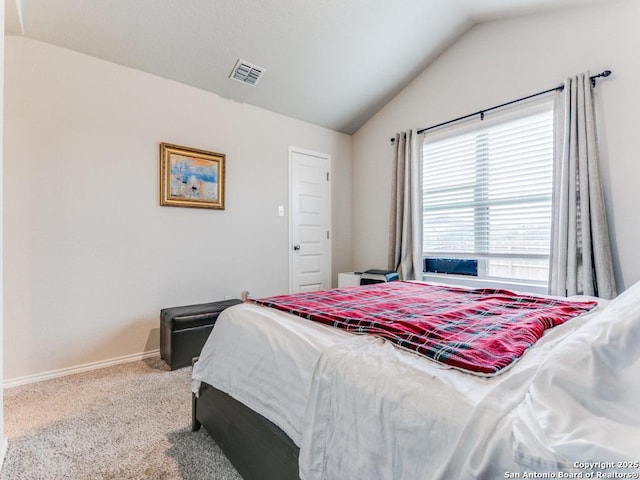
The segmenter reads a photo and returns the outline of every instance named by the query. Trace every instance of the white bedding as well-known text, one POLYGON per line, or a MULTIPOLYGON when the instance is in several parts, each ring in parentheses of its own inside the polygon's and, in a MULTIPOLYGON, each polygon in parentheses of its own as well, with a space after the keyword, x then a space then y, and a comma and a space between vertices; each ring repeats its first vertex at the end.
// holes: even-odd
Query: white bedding
MULTIPOLYGON (((199 360, 194 367, 192 389, 196 393, 202 381, 227 393, 278 425, 297 445, 301 445, 303 423, 314 371, 321 356, 334 357, 341 354, 336 348, 341 345, 359 345, 363 342, 379 346, 385 343, 368 336, 357 336, 339 329, 302 319, 294 315, 249 303, 244 303, 225 310, 217 320, 212 334, 202 350, 199 360)), ((427 374, 428 381, 435 384, 436 388, 450 389, 473 404, 480 398, 487 382, 485 378, 462 374, 440 377, 439 372, 452 370, 406 351, 394 349, 380 349, 377 353, 382 360, 391 353, 419 371, 427 374)))
POLYGON ((301 319, 292 315, 249 303, 244 303, 222 311, 193 371, 192 390, 197 393, 201 381, 218 388, 267 418, 280 427, 296 444, 300 445, 302 426, 312 374, 321 352, 332 345, 351 340, 352 334, 301 319))
POLYGON ((640 281, 612 301, 579 329, 565 339, 546 356, 530 381, 522 383, 514 382, 511 388, 519 393, 520 401, 503 402, 499 391, 493 392, 475 409, 450 457, 446 459, 434 480, 457 478, 524 478, 524 473, 544 473, 550 478, 640 478, 640 281))
POLYGON ((261 306, 242 304, 223 311, 193 370, 193 391, 197 392, 201 380, 224 391, 280 426, 299 447, 301 480, 383 479, 482 478, 504 478, 505 469, 532 471, 532 466, 516 462, 531 457, 535 465, 542 454, 523 450, 523 445, 529 445, 529 436, 540 436, 526 414, 526 402, 537 397, 529 395, 530 383, 544 391, 543 368, 537 373, 539 366, 551 365, 562 344, 582 331, 610 308, 600 305, 589 313, 551 330, 508 371, 494 378, 483 378, 446 368, 378 339, 354 335, 261 306), (498 447, 494 460, 485 447, 492 444, 498 447), (514 441, 514 430, 521 436, 514 441), (491 477, 484 476, 491 469, 491 477))

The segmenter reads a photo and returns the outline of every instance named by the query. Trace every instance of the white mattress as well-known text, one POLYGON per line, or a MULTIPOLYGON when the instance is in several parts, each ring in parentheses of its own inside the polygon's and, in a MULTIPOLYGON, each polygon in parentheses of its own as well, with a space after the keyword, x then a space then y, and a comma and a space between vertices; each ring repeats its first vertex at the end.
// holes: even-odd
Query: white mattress
MULTIPOLYGON (((509 370, 494 378, 476 376, 445 367, 373 337, 355 335, 265 307, 246 303, 229 308, 221 314, 193 372, 193 391, 197 392, 201 381, 205 382, 227 393, 278 425, 300 448, 300 472, 302 480, 395 478, 415 480, 437 478, 467 478, 449 475, 444 466, 454 463, 459 467, 466 463, 457 457, 461 445, 475 440, 480 451, 500 419, 486 413, 500 411, 501 418, 523 403, 529 384, 554 348, 607 308, 600 305, 587 314, 552 329, 509 370)), ((513 460, 515 446, 505 454, 513 460)), ((503 434, 511 441, 513 428, 503 434)))

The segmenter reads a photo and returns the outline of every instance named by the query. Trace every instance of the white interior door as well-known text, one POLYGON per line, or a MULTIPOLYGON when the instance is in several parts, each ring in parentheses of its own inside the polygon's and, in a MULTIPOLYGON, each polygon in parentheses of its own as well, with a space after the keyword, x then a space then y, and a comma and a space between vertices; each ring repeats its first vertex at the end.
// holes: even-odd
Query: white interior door
POLYGON ((289 151, 290 172, 290 291, 293 293, 330 288, 331 270, 331 250, 330 229, 331 219, 330 156, 291 147, 289 151))

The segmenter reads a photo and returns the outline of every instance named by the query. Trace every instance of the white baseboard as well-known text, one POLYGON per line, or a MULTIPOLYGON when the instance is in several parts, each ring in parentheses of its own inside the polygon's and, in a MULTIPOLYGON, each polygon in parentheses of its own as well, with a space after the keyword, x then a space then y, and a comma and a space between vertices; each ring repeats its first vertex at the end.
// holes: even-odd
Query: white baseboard
POLYGON ((38 382, 59 377, 85 372, 128 362, 137 361, 156 356, 159 354, 159 348, 151 351, 128 355, 107 360, 89 363, 57 370, 5 380, 3 383, 3 388, 9 388, 21 385, 38 382))

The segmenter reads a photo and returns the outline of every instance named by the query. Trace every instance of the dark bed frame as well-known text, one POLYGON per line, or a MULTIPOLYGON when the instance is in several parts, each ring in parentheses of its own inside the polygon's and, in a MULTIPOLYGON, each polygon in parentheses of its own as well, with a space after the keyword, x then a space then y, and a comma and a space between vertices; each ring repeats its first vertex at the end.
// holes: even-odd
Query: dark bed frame
POLYGON ((233 465, 244 480, 299 480, 298 469, 298 461, 299 449, 287 435, 276 425, 225 393, 203 382, 197 397, 193 393, 192 400, 192 431, 198 431, 202 425, 233 465))

